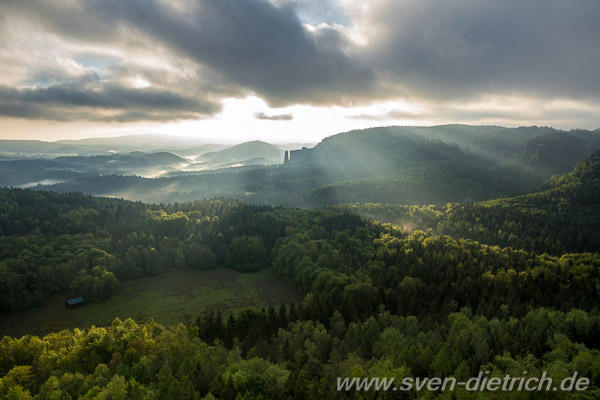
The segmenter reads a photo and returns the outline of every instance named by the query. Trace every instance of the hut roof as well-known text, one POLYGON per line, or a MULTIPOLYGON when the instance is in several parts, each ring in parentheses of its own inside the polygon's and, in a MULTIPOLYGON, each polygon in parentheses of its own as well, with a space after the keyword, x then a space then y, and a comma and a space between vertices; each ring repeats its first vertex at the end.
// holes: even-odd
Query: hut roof
POLYGON ((84 299, 81 297, 78 297, 74 298, 66 300, 66 301, 68 305, 72 305, 82 303, 84 302, 84 299))

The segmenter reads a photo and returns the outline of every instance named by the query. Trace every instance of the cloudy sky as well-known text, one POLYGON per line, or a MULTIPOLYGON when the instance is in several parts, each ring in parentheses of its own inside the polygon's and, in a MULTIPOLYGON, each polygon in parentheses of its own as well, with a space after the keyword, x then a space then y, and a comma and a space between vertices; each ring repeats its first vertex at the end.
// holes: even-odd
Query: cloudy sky
POLYGON ((0 0, 0 138, 49 140, 144 133, 188 135, 232 142, 259 138, 273 142, 308 142, 349 129, 386 125, 432 125, 446 123, 493 124, 509 126, 545 125, 563 128, 600 128, 600 22, 600 0, 124 0, 0 0))

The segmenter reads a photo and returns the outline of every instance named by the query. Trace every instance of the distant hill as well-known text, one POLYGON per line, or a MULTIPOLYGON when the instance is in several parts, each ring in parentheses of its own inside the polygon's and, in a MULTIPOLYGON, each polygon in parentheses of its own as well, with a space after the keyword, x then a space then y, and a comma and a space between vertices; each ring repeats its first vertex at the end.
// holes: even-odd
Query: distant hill
POLYGON ((323 205, 342 202, 378 202, 408 204, 443 204, 447 202, 475 201, 529 192, 555 174, 568 172, 577 162, 590 155, 595 148, 600 148, 600 135, 596 132, 578 130, 567 132, 544 127, 513 128, 450 125, 424 128, 418 127, 389 127, 347 132, 327 138, 316 147, 291 152, 289 166, 316 168, 328 176, 331 183, 311 190, 308 196, 314 205, 323 205))
POLYGON ((89 178, 53 186, 55 190, 74 191, 81 190, 95 194, 122 196, 129 199, 155 202, 184 201, 217 196, 233 197, 250 203, 305 207, 321 207, 329 204, 353 202, 374 202, 422 205, 480 201, 529 193, 535 190, 553 175, 565 173, 600 146, 600 132, 580 130, 562 131, 546 127, 507 128, 494 126, 447 125, 432 127, 386 127, 346 132, 327 138, 313 148, 292 151, 288 162, 282 165, 262 166, 256 164, 280 164, 283 159, 283 150, 263 142, 250 142, 218 151, 201 154, 194 159, 196 163, 185 168, 186 173, 178 172, 170 174, 168 179, 137 181, 132 188, 130 179, 126 193, 114 191, 116 176, 109 185, 104 181, 89 178), (211 172, 193 172, 207 169, 211 172))
POLYGON ((422 166, 423 154, 418 147, 424 142, 441 142, 455 145, 466 154, 472 154, 486 161, 489 166, 520 174, 521 178, 530 180, 540 184, 554 174, 568 172, 575 163, 590 155, 596 148, 600 148, 600 133, 596 131, 575 130, 568 132, 546 127, 507 128, 492 126, 445 125, 432 127, 387 127, 353 131, 326 138, 314 148, 292 151, 290 155, 290 163, 313 162, 328 165, 345 176, 355 178, 379 175, 396 174, 400 171, 422 166))
POLYGON ((184 156, 192 156, 212 151, 216 151, 233 146, 226 144, 209 144, 206 139, 191 137, 181 137, 165 135, 129 135, 112 138, 93 138, 74 140, 65 140, 50 142, 35 140, 0 140, 0 156, 42 156, 50 158, 63 155, 79 155, 84 156, 114 153, 129 153, 135 151, 148 153, 165 151, 184 156))
POLYGON ((147 152, 170 152, 180 156, 191 157, 208 152, 221 150, 232 146, 231 145, 214 143, 204 138, 184 136, 177 136, 153 134, 141 134, 139 135, 129 135, 117 137, 97 138, 91 138, 75 140, 63 140, 55 142, 78 147, 99 149, 106 152, 113 151, 128 153, 134 151, 147 152))
POLYGON ((47 142, 34 140, 0 140, 0 155, 19 156, 23 157, 40 156, 48 157, 71 154, 93 154, 104 153, 104 151, 99 151, 95 149, 87 149, 71 145, 67 145, 60 143, 47 142))
POLYGON ((284 151, 278 147, 261 141, 251 141, 227 148, 223 150, 203 154, 196 160, 209 168, 206 169, 224 168, 234 166, 252 165, 261 164, 265 165, 274 164, 279 164, 283 162, 284 151))
POLYGON ((99 145, 110 146, 132 146, 136 147, 141 146, 158 145, 162 146, 169 145, 199 146, 207 143, 206 139, 202 138, 185 136, 176 136, 153 134, 142 134, 138 135, 130 135, 115 137, 95 138, 91 138, 72 140, 62 140, 55 142, 71 145, 91 145, 95 146, 99 145))
POLYGON ((404 151, 409 150, 405 156, 394 165, 394 160, 375 160, 375 169, 386 175, 336 182, 310 191, 311 200, 322 205, 344 202, 373 202, 411 204, 436 204, 451 202, 461 202, 484 198, 506 196, 507 194, 525 190, 524 185, 520 185, 520 180, 515 178, 514 174, 500 174, 492 168, 487 160, 473 153, 463 151, 455 144, 448 144, 437 140, 404 147, 404 151))
POLYGON ((291 149, 297 149, 310 144, 285 144, 281 147, 258 141, 253 141, 235 145, 208 141, 204 138, 192 137, 149 134, 102 138, 92 138, 73 140, 62 140, 54 142, 49 142, 34 140, 0 140, 0 156, 22 157, 27 156, 37 157, 42 156, 51 158, 56 156, 75 155, 82 156, 138 152, 148 153, 167 152, 194 160, 207 153, 218 153, 223 150, 233 148, 230 152, 219 154, 220 159, 214 160, 219 166, 252 159, 264 159, 264 164, 281 163, 283 159, 283 151, 291 149))
POLYGON ((188 158, 195 161, 202 155, 208 153, 222 150, 232 146, 229 145, 219 144, 207 144, 203 145, 190 147, 185 146, 185 147, 168 147, 164 146, 157 149, 164 149, 175 154, 179 156, 188 158))

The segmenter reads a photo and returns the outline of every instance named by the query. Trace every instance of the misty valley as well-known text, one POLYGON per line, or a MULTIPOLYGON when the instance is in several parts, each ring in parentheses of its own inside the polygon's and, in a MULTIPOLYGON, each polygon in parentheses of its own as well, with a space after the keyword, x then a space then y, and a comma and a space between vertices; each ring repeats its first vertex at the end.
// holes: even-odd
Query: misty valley
POLYGON ((315 146, 303 144, 272 145, 257 141, 231 146, 179 141, 158 136, 89 139, 62 142, 2 141, 0 155, 0 185, 66 192, 79 192, 151 203, 181 202, 222 197, 237 199, 251 204, 311 208, 341 203, 438 204, 479 201, 528 193, 536 189, 554 175, 569 172, 573 166, 600 147, 600 131, 573 130, 568 132, 542 127, 513 128, 450 125, 427 128, 405 127, 374 128, 333 135, 315 146), (289 161, 284 163, 284 154, 288 150, 289 161))

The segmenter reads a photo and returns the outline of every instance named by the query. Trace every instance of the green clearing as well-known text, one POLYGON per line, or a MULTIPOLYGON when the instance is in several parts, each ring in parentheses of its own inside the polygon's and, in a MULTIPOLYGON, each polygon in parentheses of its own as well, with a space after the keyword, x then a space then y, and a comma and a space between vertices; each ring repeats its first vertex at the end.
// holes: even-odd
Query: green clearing
POLYGON ((161 324, 170 325, 193 320, 199 315, 210 310, 220 310, 224 313, 250 306, 262 307, 302 301, 303 294, 282 278, 277 277, 271 269, 264 269, 255 273, 240 273, 230 269, 222 269, 208 271, 180 271, 121 283, 119 290, 109 299, 100 303, 89 303, 79 309, 71 310, 64 307, 64 297, 58 296, 49 299, 44 306, 17 313, 0 316, 0 336, 7 335, 18 337, 26 334, 41 335, 64 329, 84 328, 109 324, 116 317, 122 319, 131 318, 137 321, 152 318, 161 324))

